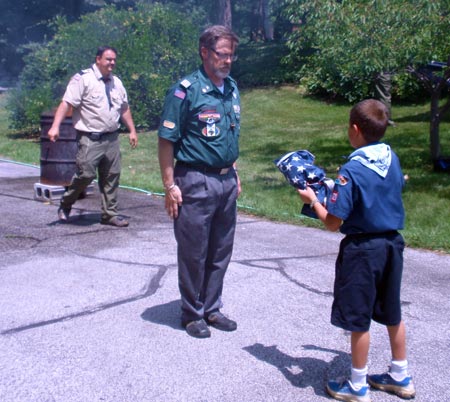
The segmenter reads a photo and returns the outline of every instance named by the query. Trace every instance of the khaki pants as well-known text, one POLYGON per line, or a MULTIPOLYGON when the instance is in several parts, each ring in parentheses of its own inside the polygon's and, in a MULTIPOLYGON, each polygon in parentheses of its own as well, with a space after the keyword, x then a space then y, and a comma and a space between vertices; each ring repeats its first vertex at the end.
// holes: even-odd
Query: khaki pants
POLYGON ((118 208, 117 198, 121 166, 121 160, 119 134, 117 133, 103 135, 99 140, 93 140, 87 135, 78 134, 78 150, 76 159, 77 169, 66 192, 64 193, 61 203, 61 208, 70 208, 76 202, 80 195, 86 188, 96 177, 98 172, 98 184, 101 195, 102 219, 107 220, 114 216, 118 215, 118 208))

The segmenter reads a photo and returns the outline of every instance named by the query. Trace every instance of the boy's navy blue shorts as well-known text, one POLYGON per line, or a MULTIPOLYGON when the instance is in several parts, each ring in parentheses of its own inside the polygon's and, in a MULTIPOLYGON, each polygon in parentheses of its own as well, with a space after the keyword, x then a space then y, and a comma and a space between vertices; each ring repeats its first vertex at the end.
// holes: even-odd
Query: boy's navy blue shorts
POLYGON ((331 319, 332 324, 349 331, 356 332, 368 331, 372 320, 388 326, 400 324, 401 318, 400 292, 403 267, 403 259, 404 241, 402 235, 395 231, 377 234, 367 234, 347 235, 341 242, 338 257, 336 263, 336 271, 331 319))

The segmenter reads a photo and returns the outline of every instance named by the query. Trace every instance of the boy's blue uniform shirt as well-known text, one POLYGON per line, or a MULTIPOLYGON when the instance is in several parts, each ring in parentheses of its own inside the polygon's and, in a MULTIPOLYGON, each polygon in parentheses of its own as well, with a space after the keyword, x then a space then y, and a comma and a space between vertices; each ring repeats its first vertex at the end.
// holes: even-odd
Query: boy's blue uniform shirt
POLYGON ((405 182, 397 155, 384 143, 375 143, 359 149, 349 156, 349 160, 340 170, 332 194, 327 203, 328 212, 344 221, 340 229, 343 234, 366 233, 377 233, 403 229, 404 225, 404 209, 401 195, 405 182))
POLYGON ((224 94, 210 81, 202 66, 199 69, 176 84, 167 93, 158 134, 161 137, 174 143, 174 155, 177 160, 196 166, 207 166, 219 168, 231 166, 236 160, 239 154, 238 142, 240 131, 240 95, 235 81, 229 77, 224 79, 224 94))

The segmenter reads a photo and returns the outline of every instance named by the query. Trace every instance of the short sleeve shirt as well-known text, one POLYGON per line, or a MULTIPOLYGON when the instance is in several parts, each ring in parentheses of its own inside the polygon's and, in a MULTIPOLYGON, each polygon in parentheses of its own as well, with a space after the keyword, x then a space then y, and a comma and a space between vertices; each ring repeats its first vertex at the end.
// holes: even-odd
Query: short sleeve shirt
POLYGON ((234 80, 228 76, 224 81, 224 89, 223 93, 213 84, 202 67, 200 69, 185 78, 169 89, 166 96, 158 132, 159 137, 166 139, 174 143, 174 155, 177 160, 193 165, 221 168, 231 166, 238 157, 239 152, 240 118, 240 98, 237 86, 234 80))
POLYGON ((367 233, 376 233, 404 229, 404 209, 402 199, 402 192, 405 182, 398 158, 392 151, 392 162, 386 177, 382 177, 372 170, 364 166, 357 161, 351 160, 344 164, 340 170, 331 196, 327 201, 327 209, 329 213, 343 220, 340 230, 344 234, 367 233))
POLYGON ((95 64, 88 69, 83 70, 72 77, 66 89, 63 100, 72 105, 74 109, 72 118, 75 129, 88 132, 112 132, 117 130, 120 126, 120 119, 122 112, 128 105, 128 100, 126 91, 120 79, 111 74, 107 83, 102 80, 102 75, 95 64), (109 89, 111 105, 107 95, 109 89))

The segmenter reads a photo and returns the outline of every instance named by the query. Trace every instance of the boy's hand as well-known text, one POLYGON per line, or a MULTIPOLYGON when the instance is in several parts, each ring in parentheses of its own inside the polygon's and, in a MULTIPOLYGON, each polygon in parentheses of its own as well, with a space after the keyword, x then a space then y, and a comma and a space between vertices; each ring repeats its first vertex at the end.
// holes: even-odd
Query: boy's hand
POLYGON ((300 196, 302 200, 305 204, 310 204, 313 200, 317 198, 317 197, 314 191, 311 187, 307 186, 306 189, 302 190, 301 189, 297 189, 297 191, 300 196))

